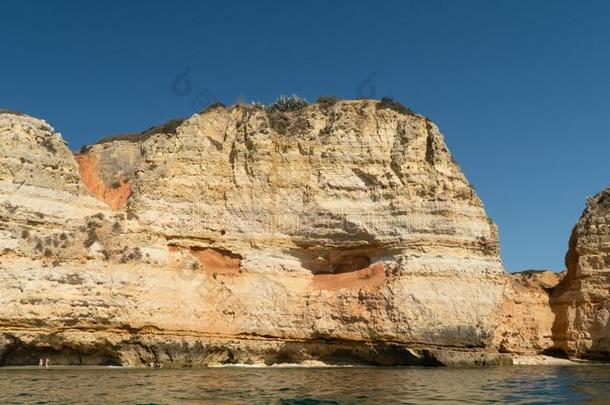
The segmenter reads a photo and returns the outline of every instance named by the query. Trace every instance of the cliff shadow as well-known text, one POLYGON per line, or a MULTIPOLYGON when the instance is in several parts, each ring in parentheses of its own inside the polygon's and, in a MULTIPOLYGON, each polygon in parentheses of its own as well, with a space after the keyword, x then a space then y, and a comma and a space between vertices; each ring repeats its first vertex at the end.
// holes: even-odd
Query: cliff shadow
POLYGON ((0 359, 0 366, 32 366, 39 365, 40 359, 49 359, 50 365, 85 365, 120 366, 121 362, 117 354, 109 350, 99 349, 80 350, 78 349, 64 346, 56 347, 49 347, 33 344, 24 344, 20 342, 15 342, 6 347, 0 359))

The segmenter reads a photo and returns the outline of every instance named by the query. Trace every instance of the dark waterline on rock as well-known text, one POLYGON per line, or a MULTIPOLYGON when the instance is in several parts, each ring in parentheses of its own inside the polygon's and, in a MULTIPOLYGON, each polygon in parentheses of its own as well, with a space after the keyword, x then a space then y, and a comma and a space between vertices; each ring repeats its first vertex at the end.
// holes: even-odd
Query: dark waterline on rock
POLYGON ((473 368, 370 368, 362 367, 318 368, 251 368, 235 367, 200 369, 143 369, 84 367, 67 367, 43 369, 26 367, 0 369, 0 403, 130 403, 162 404, 173 403, 281 403, 291 404, 348 403, 493 403, 595 403, 604 404, 610 402, 610 366, 587 365, 583 366, 548 366, 473 368))

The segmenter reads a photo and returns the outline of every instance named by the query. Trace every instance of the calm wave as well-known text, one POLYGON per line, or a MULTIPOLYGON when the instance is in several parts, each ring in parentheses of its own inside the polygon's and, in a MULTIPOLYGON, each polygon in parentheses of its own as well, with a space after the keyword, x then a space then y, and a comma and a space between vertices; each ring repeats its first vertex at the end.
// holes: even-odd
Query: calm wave
POLYGON ((0 403, 121 403, 134 404, 213 403, 278 403, 293 404, 348 403, 490 403, 548 404, 567 403, 610 403, 610 366, 550 366, 475 368, 239 368, 177 369, 67 368, 0 368, 0 403))

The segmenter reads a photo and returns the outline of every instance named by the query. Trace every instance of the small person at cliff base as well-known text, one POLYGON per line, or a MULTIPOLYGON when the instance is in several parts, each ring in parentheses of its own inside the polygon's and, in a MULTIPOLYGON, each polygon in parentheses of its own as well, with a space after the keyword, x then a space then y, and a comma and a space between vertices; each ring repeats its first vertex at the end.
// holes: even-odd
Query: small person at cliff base
POLYGON ((39 361, 39 367, 43 367, 44 366, 44 362, 43 358, 40 358, 39 361))
POLYGON ((44 367, 47 368, 49 367, 50 362, 49 358, 45 358, 44 361, 44 367))

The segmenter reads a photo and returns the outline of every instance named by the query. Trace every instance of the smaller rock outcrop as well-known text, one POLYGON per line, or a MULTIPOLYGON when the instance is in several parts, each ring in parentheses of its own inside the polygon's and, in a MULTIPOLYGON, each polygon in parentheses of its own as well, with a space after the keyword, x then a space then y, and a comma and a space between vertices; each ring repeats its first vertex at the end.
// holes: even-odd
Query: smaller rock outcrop
POLYGON ((567 274, 553 295, 552 304, 557 317, 553 328, 555 347, 571 356, 600 359, 610 359, 610 188, 588 199, 587 206, 572 233, 566 258, 567 274))

